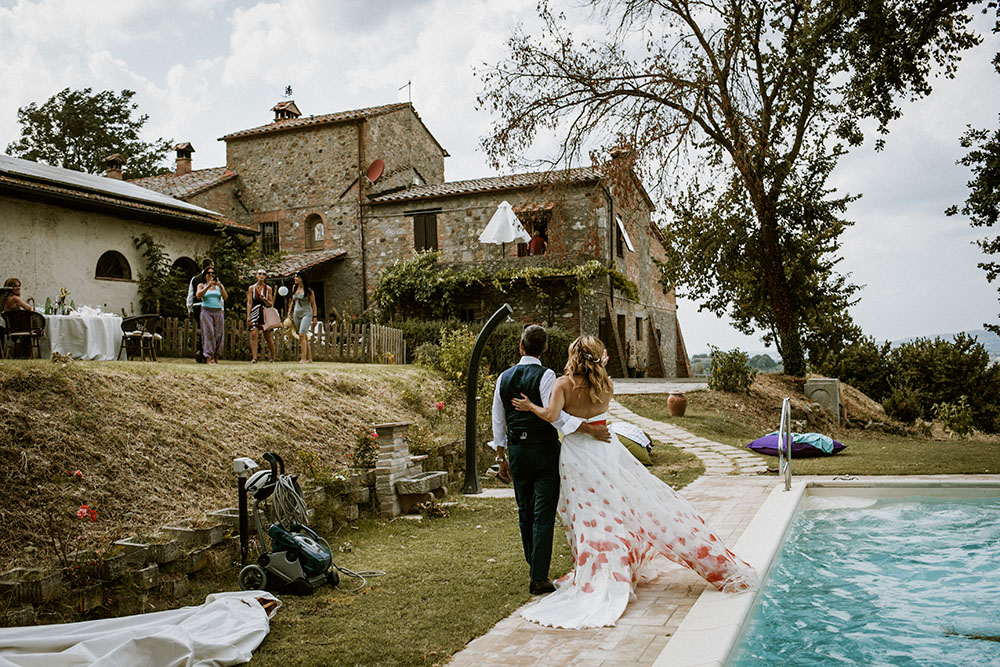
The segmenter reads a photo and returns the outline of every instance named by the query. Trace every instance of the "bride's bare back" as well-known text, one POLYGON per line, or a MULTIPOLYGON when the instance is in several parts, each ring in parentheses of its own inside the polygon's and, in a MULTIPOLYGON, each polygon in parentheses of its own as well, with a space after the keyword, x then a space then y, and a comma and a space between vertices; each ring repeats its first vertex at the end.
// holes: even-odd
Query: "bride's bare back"
POLYGON ((585 419, 593 417, 607 411, 613 392, 609 391, 601 396, 601 401, 596 403, 591 400, 589 387, 586 382, 573 376, 564 376, 557 379, 553 392, 562 392, 564 403, 562 409, 571 415, 585 419))

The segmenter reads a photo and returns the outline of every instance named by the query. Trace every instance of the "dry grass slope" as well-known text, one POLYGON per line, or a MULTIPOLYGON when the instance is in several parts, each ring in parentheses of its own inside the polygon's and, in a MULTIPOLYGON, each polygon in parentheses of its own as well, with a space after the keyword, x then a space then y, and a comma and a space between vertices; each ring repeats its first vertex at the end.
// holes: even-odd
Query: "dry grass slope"
POLYGON ((249 455, 259 462, 262 451, 273 450, 284 456, 290 472, 311 476, 344 466, 359 430, 376 422, 412 420, 420 410, 430 414, 433 402, 445 398, 449 391, 439 378, 416 367, 333 364, 316 364, 310 367, 226 365, 211 367, 180 363, 53 364, 46 362, 6 362, 0 365, 0 479, 8 497, 0 506, 0 566, 50 561, 54 555, 46 536, 46 513, 74 513, 80 503, 98 508, 98 522, 85 526, 89 540, 81 547, 98 548, 127 535, 145 532, 180 518, 195 517, 202 512, 236 504, 232 458, 249 455), (425 397, 426 406, 403 400, 402 395, 425 397), (78 469, 84 474, 78 481, 67 474, 78 469))

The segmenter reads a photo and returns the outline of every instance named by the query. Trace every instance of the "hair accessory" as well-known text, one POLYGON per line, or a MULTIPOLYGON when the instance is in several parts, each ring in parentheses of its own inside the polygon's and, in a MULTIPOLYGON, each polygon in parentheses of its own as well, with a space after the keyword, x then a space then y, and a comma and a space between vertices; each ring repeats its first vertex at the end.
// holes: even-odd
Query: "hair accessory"
POLYGON ((582 355, 586 360, 592 362, 596 362, 596 358, 593 355, 586 351, 584 351, 582 355))

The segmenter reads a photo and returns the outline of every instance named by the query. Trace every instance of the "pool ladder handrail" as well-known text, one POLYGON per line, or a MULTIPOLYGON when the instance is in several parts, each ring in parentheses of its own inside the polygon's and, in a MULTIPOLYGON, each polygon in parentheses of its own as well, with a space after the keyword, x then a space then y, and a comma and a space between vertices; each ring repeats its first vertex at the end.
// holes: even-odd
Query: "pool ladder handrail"
POLYGON ((791 406, 789 396, 783 399, 778 435, 778 449, 779 463, 778 470, 780 475, 784 477, 784 482, 785 492, 791 489, 791 449, 792 443, 791 420, 791 406))

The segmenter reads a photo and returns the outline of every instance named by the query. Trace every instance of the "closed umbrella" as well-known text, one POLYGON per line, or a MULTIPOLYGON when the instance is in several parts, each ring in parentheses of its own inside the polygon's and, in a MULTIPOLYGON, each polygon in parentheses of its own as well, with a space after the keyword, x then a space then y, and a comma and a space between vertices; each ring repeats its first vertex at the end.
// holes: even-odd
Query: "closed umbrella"
POLYGON ((516 216, 509 202, 503 200, 479 238, 480 242, 486 243, 501 244, 503 253, 505 243, 517 241, 526 243, 530 241, 530 236, 516 216))

